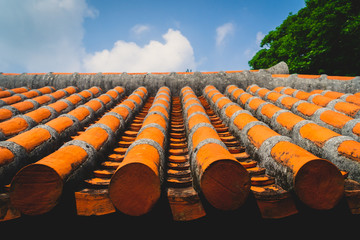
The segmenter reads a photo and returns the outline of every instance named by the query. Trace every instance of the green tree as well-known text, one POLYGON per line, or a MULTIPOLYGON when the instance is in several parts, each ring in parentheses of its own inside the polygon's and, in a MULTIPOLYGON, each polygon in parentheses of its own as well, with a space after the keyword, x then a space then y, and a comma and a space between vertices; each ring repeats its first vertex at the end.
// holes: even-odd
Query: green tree
POLYGON ((248 63, 252 69, 268 68, 281 61, 285 61, 288 64, 290 73, 316 73, 320 74, 325 73, 329 75, 347 75, 351 76, 360 75, 360 0, 305 0, 306 6, 299 10, 297 14, 290 13, 283 23, 274 30, 270 31, 263 39, 260 46, 265 48, 259 50, 256 54, 248 63))

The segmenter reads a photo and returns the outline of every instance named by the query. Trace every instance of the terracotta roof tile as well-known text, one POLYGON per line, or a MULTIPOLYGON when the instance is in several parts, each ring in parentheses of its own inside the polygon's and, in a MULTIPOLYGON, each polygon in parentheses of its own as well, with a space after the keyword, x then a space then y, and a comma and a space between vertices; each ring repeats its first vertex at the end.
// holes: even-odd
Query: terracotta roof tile
MULTIPOLYGON (((8 212, 2 220, 9 220, 24 215, 38 215, 55 211, 60 203, 68 209, 74 208, 79 216, 118 214, 116 211, 135 216, 157 214, 160 208, 165 209, 165 204, 174 221, 188 221, 198 219, 210 219, 225 210, 237 216, 237 209, 243 209, 254 200, 262 218, 282 218, 302 212, 304 208, 327 209, 337 208, 344 195, 351 212, 357 215, 360 204, 360 122, 358 118, 360 98, 354 93, 360 89, 354 89, 352 94, 347 93, 345 83, 357 83, 359 77, 346 77, 319 75, 300 75, 253 70, 246 71, 204 72, 200 74, 191 72, 163 73, 50 73, 56 81, 49 80, 47 84, 56 86, 65 86, 76 78, 82 91, 77 93, 77 87, 68 87, 57 91, 51 87, 44 87, 34 90, 6 85, 10 90, 0 91, 6 98, 0 99, 0 120, 0 131, 0 184, 3 188, 1 211, 8 212), (98 87, 84 87, 81 79, 85 76, 91 79, 93 86, 100 86, 109 91, 99 96, 102 90, 98 87), (76 205, 64 203, 64 192, 73 194, 76 205), (159 82, 152 86, 147 80, 159 78, 159 82), (339 88, 332 87, 331 81, 344 80, 336 83, 339 88), (305 84, 288 84, 291 79, 305 84)), ((1 79, 15 79, 19 74, 1 74, 1 79)), ((22 74, 21 78, 30 78, 39 74, 22 74)))

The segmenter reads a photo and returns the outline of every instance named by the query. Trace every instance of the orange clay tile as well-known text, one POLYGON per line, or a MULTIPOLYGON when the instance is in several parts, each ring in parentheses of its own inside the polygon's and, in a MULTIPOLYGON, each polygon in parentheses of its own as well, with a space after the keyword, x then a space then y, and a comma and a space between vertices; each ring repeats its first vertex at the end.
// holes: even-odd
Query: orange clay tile
POLYGON ((240 100, 242 104, 245 104, 249 98, 253 97, 253 95, 246 93, 245 93, 241 95, 240 100))
POLYGON ((275 91, 280 93, 282 89, 286 88, 283 86, 279 86, 281 87, 277 87, 273 89, 275 91))
POLYGON ((29 126, 25 119, 21 118, 13 118, 1 123, 0 124, 0 129, 5 136, 10 136, 20 132, 28 128, 29 126))
POLYGON ((51 116, 51 112, 48 109, 44 108, 40 108, 25 114, 27 116, 31 117, 35 122, 39 123, 48 118, 51 116))
POLYGON ((10 118, 14 115, 13 114, 10 110, 2 108, 1 110, 0 108, 0 121, 2 121, 10 118))
MULTIPOLYGON (((234 85, 229 85, 228 89, 227 87, 227 92, 230 93, 234 90, 237 89, 239 89, 234 85)), ((216 87, 212 88, 211 89, 216 89, 214 88, 216 87)), ((212 87, 212 85, 210 86, 212 87)), ((206 92, 208 92, 207 90, 206 92)))
POLYGON ((325 107, 327 106, 329 102, 333 100, 334 99, 330 98, 320 95, 318 95, 314 97, 313 96, 312 101, 313 103, 320 106, 325 107))
POLYGON ((115 132, 116 132, 118 128, 119 130, 120 124, 120 120, 114 116, 110 115, 105 115, 107 116, 103 116, 97 123, 102 123, 106 125, 111 128, 112 131, 115 132))
POLYGON ((353 130, 352 130, 354 134, 358 135, 359 137, 360 135, 360 123, 357 123, 353 128, 353 130))
POLYGON ((139 96, 135 95, 131 95, 127 98, 130 99, 134 100, 136 103, 140 104, 141 102, 141 98, 139 96))
POLYGON ((360 151, 359 146, 358 148, 359 143, 353 140, 346 140, 348 141, 343 141, 339 146, 337 150, 340 154, 353 160, 357 162, 359 162, 360 156, 360 151))
POLYGON ((236 100, 237 99, 239 95, 245 92, 245 91, 239 88, 238 90, 237 88, 237 90, 233 92, 233 96, 236 100))
POLYGON ((65 102, 63 101, 55 101, 57 102, 48 105, 48 106, 53 108, 57 113, 61 113, 64 110, 70 106, 65 102))
POLYGON ((217 71, 214 71, 210 72, 200 72, 203 74, 215 74, 220 72, 217 71))
POLYGON ((34 148, 38 146, 42 143, 48 140, 51 136, 47 129, 40 128, 33 128, 33 129, 11 138, 9 141, 14 142, 24 147, 27 152, 31 152, 34 148))
POLYGON ((286 78, 290 76, 290 74, 272 74, 272 77, 277 77, 286 78))
POLYGON ((93 99, 91 100, 84 104, 84 105, 88 106, 94 110, 95 112, 99 111, 97 110, 100 109, 102 105, 101 104, 99 101, 93 99))
POLYGON ((355 77, 338 76, 327 76, 328 79, 333 80, 342 80, 344 81, 353 80, 355 77))
POLYGON ((96 75, 98 73, 77 73, 80 75, 96 75))
POLYGON ((200 186, 205 197, 215 208, 223 210, 234 210, 240 207, 246 200, 250 190, 250 178, 248 173, 244 167, 224 148, 218 144, 214 143, 210 143, 205 145, 198 150, 196 158, 200 166, 202 174, 200 182, 200 186))
POLYGON ((254 121, 259 121, 256 118, 251 115, 247 113, 242 113, 240 114, 235 118, 233 123, 241 130, 247 125, 245 124, 247 124, 254 121))
POLYGON ((256 110, 259 106, 260 104, 265 103, 265 101, 259 98, 256 98, 252 100, 249 102, 249 107, 253 109, 254 110, 256 110))
POLYGON ((102 95, 97 98, 102 101, 105 105, 111 101, 111 98, 110 97, 105 95, 102 95))
MULTIPOLYGON (((41 96, 33 98, 33 100, 37 102, 41 105, 42 105, 52 100, 51 99, 49 96, 44 95, 42 96, 41 96)), ((65 95, 62 91, 62 94, 59 94, 61 97, 56 97, 56 94, 55 93, 57 92, 51 94, 54 94, 55 99, 59 99, 60 98, 64 96, 65 95)))
POLYGON ((1 147, 0 148, 0 166, 10 163, 14 158, 15 157, 13 153, 9 150, 7 148, 1 147))
POLYGON ((314 123, 309 123, 300 128, 299 132, 302 137, 309 140, 314 143, 319 147, 323 147, 326 142, 330 139, 337 136, 341 136, 333 131, 326 128, 320 126, 314 123))
POLYGON ((297 115, 290 112, 284 112, 280 114, 276 119, 277 122, 284 127, 289 130, 293 130, 292 129, 295 125, 296 124, 304 119, 297 115))
POLYGON ((146 72, 140 72, 136 73, 126 73, 129 75, 144 75, 148 73, 146 72))
POLYGON ((152 207, 158 200, 161 194, 160 183, 158 168, 159 162, 159 155, 157 150, 153 146, 146 144, 141 144, 133 147, 131 151, 129 151, 127 155, 112 177, 109 187, 109 196, 115 207, 125 214, 136 216, 142 215, 150 210, 152 207), (121 188, 121 192, 117 190, 121 188))
POLYGON ((353 117, 359 112, 360 108, 360 106, 346 102, 339 102, 334 105, 334 109, 341 112, 353 117))
POLYGON ((111 111, 119 114, 123 117, 123 119, 127 119, 127 118, 129 114, 129 110, 124 107, 122 107, 120 106, 115 108, 111 111))
POLYGON ((65 99, 69 101, 73 104, 75 105, 81 101, 82 100, 81 97, 77 96, 79 95, 74 95, 74 94, 66 98, 65 99))
POLYGON ((277 102, 275 101, 280 97, 284 95, 281 94, 276 92, 272 92, 267 95, 267 99, 273 102, 277 102))
MULTIPOLYGON (((325 93, 324 96, 327 97, 335 99, 337 99, 344 95, 344 93, 337 92, 333 91, 329 91, 325 93)), ((324 91, 325 90, 319 90, 321 91, 320 93, 324 91)))
POLYGON ((204 112, 204 110, 202 106, 195 105, 193 106, 192 107, 188 109, 187 114, 186 118, 187 117, 191 115, 191 114, 195 112, 200 111, 204 112))
POLYGON ((265 88, 262 89, 258 91, 258 95, 263 98, 270 90, 265 88))
POLYGON ((294 174, 294 188, 295 192, 300 199, 309 206, 316 209, 331 209, 339 202, 343 195, 344 189, 344 179, 337 167, 327 160, 320 159, 296 145, 289 142, 279 142, 271 149, 271 156, 277 161, 287 165, 287 166, 291 168, 294 174))
POLYGON ((249 130, 247 134, 250 141, 256 148, 260 148, 260 147, 265 140, 271 137, 275 136, 279 136, 280 135, 268 127, 267 126, 259 125, 255 125, 249 130))
POLYGON ((300 78, 308 78, 309 79, 318 78, 321 76, 319 75, 311 75, 301 74, 296 75, 300 78))
POLYGON ((313 94, 307 93, 309 92, 301 91, 301 90, 294 96, 297 98, 302 100, 306 100, 313 94))
POLYGON ((321 107, 311 103, 305 102, 301 103, 300 103, 297 108, 298 111, 307 116, 312 116, 317 110, 321 108, 321 107))
POLYGON ((33 109, 34 108, 34 104, 32 102, 28 101, 25 101, 17 103, 10 105, 15 108, 20 112, 24 112, 30 109, 33 109))
POLYGON ((236 111, 243 110, 240 106, 236 105, 231 105, 227 107, 225 111, 225 113, 230 119, 231 117, 236 111))
POLYGON ((192 129, 194 125, 195 125, 202 122, 208 122, 208 118, 205 116, 201 114, 199 114, 189 119, 188 122, 189 129, 192 129))
POLYGON ((299 99, 291 97, 283 97, 285 98, 281 99, 281 104, 288 109, 291 109, 293 105, 294 104, 299 101, 299 99))
MULTIPOLYGON (((57 91, 55 92, 48 94, 52 96, 56 99, 59 99, 64 97, 65 96, 67 95, 62 91, 57 91)), ((38 101, 37 100, 37 98, 44 97, 45 97, 49 100, 46 101, 50 101, 51 99, 51 98, 45 95, 43 96, 42 96, 34 98, 34 100, 38 101)))
POLYGON ((209 127, 204 126, 199 128, 193 133, 192 138, 193 147, 195 148, 200 142, 206 139, 211 138, 219 139, 220 140, 219 136, 217 134, 216 130, 213 129, 209 127))
POLYGON ((297 90, 292 88, 288 88, 284 90, 284 94, 291 95, 297 90))
POLYGON ((75 117, 80 121, 84 120, 86 117, 90 115, 90 114, 89 110, 83 107, 79 107, 73 110, 68 113, 69 114, 75 117))
MULTIPOLYGON (((134 109, 136 107, 134 103, 131 101, 124 100, 126 101, 122 102, 122 104, 127 106, 131 109, 134 109)), ((104 102, 106 105, 107 101, 106 103, 102 100, 104 99, 100 97, 102 96, 99 97, 97 98, 104 102)), ((110 99, 108 97, 105 99, 110 99)))
POLYGON ((87 91, 82 91, 78 93, 78 94, 82 96, 86 99, 89 99, 87 98, 91 97, 91 93, 90 93, 87 91))
POLYGON ((249 90, 253 93, 255 93, 259 88, 260 90, 260 87, 256 85, 252 85, 251 87, 249 86, 248 90, 249 90))
POLYGON ((63 179, 68 176, 72 169, 76 169, 87 157, 87 152, 80 147, 71 145, 64 147, 33 164, 31 164, 23 168, 13 179, 10 190, 10 196, 12 204, 23 213, 29 215, 36 215, 45 213, 51 210, 58 202, 58 200, 62 193, 63 187, 63 179), (33 181, 33 175, 37 173, 37 181, 33 181), (40 192, 46 194, 34 194, 40 192), (30 202, 31 207, 28 206, 30 202))
POLYGON ((282 110, 282 109, 272 104, 267 104, 263 106, 261 110, 261 113, 266 116, 270 119, 271 119, 274 114, 279 111, 282 110))
POLYGON ((320 116, 320 120, 330 125, 340 129, 344 127, 345 124, 349 121, 354 119, 345 115, 331 110, 326 110, 328 111, 324 111, 320 116))
POLYGON ((220 109, 224 108, 222 107, 228 103, 231 103, 232 101, 231 100, 226 98, 227 99, 221 99, 218 103, 217 105, 220 109))
POLYGON ((21 101, 22 99, 21 97, 17 95, 15 95, 8 97, 0 99, 8 105, 21 101))
POLYGON ((161 130, 155 127, 149 127, 145 129, 140 133, 139 133, 136 139, 136 140, 143 139, 151 139, 157 142, 162 148, 163 146, 163 145, 165 137, 161 130))
POLYGON ((103 129, 99 127, 95 127, 88 130, 82 134, 74 138, 74 140, 81 140, 86 142, 93 146, 93 147, 98 151, 108 138, 108 133, 103 129))
POLYGON ((144 126, 150 123, 156 123, 163 127, 164 129, 166 126, 166 121, 161 115, 157 114, 153 114, 149 115, 146 119, 145 121, 144 119, 143 126, 144 126))
POLYGON ((309 93, 312 94, 320 94, 325 90, 320 89, 316 89, 314 90, 313 90, 309 93))
POLYGON ((54 119, 45 124, 51 127, 57 131, 59 133, 61 133, 66 130, 66 129, 74 124, 72 120, 70 118, 66 117, 58 117, 54 119))
POLYGON ((151 72, 151 74, 158 75, 167 75, 171 73, 169 72, 151 72))
POLYGON ((22 75, 19 73, 2 73, 2 75, 6 75, 10 76, 15 75, 15 76, 22 75))
POLYGON ((222 97, 222 94, 216 94, 215 95, 216 91, 211 92, 214 93, 211 97, 212 101, 214 102, 218 101, 216 100, 222 97))
POLYGON ((348 102, 358 105, 360 105, 360 97, 353 95, 351 95, 347 97, 346 100, 348 102))

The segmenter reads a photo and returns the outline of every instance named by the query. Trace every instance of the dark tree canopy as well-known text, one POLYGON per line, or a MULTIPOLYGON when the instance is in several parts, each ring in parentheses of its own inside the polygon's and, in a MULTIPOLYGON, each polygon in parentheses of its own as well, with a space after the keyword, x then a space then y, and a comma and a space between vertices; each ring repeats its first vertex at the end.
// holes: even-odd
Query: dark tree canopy
POLYGON ((265 48, 259 50, 256 54, 249 62, 250 67, 254 69, 263 69, 268 68, 281 61, 284 61, 288 64, 290 73, 313 73, 335 75, 349 75, 351 76, 360 75, 360 0, 306 0, 306 7, 302 8, 297 14, 290 13, 283 23, 274 30, 270 31, 263 39, 260 46, 265 48))

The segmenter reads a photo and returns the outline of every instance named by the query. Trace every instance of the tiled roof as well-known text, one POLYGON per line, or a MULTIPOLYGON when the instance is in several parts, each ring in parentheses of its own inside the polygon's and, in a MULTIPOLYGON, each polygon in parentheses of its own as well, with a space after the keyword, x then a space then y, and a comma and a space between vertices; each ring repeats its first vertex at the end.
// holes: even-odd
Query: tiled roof
POLYGON ((97 216, 116 214, 121 218, 125 215, 136 216, 154 214, 172 221, 185 221, 210 219, 225 211, 236 217, 240 210, 255 204, 251 211, 265 219, 279 219, 300 214, 307 209, 312 209, 317 213, 339 209, 339 205, 347 205, 340 210, 355 215, 360 214, 360 123, 358 119, 360 112, 360 77, 334 77, 323 75, 289 75, 284 64, 266 70, 189 73, 98 73, 94 74, 64 73, 0 74, 0 83, 4 86, 0 92, 0 150, 1 220, 3 221, 55 212, 57 208, 72 209, 74 217, 97 216), (166 214, 158 212, 160 208, 165 209, 166 214))

